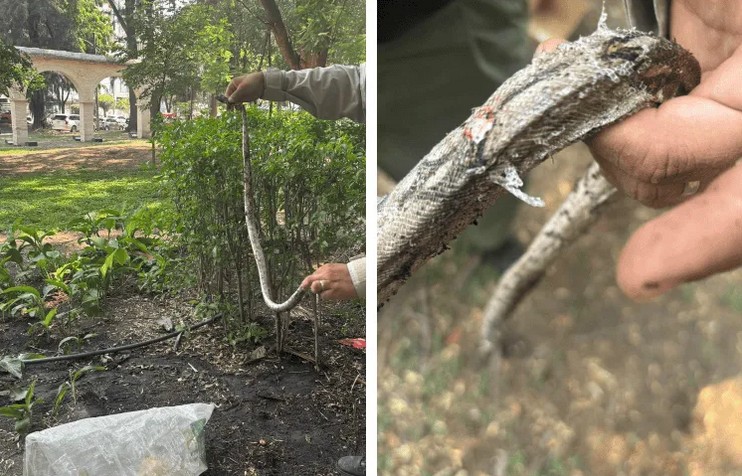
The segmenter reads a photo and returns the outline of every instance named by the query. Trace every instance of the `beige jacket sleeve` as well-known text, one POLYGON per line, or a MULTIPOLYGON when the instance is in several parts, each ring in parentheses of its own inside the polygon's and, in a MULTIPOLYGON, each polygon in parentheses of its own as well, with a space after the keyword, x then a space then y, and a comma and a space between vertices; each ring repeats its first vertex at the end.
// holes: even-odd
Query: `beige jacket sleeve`
POLYGON ((264 72, 265 82, 265 88, 262 97, 267 100, 278 101, 289 101, 298 105, 316 117, 322 119, 330 119, 349 118, 357 122, 364 123, 366 114, 365 97, 365 64, 358 66, 346 66, 334 65, 330 67, 285 71, 270 69, 264 72))
POLYGON ((365 256, 360 258, 352 260, 347 264, 350 275, 357 294, 360 299, 365 300, 366 298, 366 260, 365 256))

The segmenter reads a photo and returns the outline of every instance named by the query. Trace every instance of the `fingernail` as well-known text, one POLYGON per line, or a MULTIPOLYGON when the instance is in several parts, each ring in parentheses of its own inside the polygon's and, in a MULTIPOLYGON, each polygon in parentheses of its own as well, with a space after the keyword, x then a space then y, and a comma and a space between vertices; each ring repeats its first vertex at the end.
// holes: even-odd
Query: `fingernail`
POLYGON ((663 294, 670 289, 665 286, 661 285, 661 283, 653 281, 649 281, 642 284, 640 293, 632 298, 638 302, 647 302, 655 299, 663 294))

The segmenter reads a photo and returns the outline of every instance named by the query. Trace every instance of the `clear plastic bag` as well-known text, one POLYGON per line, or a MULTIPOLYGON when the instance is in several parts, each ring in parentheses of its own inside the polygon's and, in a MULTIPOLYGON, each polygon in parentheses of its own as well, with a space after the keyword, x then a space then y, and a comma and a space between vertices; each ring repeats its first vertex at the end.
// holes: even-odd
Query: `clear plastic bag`
POLYGON ((24 476, 197 476, 206 471, 204 430, 214 408, 213 404, 197 403, 171 407, 164 407, 80 420, 29 434, 25 443, 24 476))

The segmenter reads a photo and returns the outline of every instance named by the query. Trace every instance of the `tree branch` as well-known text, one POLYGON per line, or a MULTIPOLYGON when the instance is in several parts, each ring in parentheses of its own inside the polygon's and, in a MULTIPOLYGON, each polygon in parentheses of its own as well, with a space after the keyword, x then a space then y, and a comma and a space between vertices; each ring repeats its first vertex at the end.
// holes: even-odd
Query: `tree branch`
POLYGON ((272 30, 278 46, 284 59, 292 69, 301 69, 301 59, 291 43, 288 32, 284 23, 279 9, 274 0, 259 0, 267 15, 268 22, 272 30))

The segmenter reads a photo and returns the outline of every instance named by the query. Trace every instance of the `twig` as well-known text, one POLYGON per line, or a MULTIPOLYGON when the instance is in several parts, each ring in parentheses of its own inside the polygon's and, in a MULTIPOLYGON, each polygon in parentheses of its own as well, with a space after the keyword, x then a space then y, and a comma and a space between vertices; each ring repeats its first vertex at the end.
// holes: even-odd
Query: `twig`
POLYGON ((260 393, 256 395, 261 398, 270 400, 279 401, 285 403, 289 402, 288 401, 288 400, 284 398, 266 394, 260 394, 260 393))

